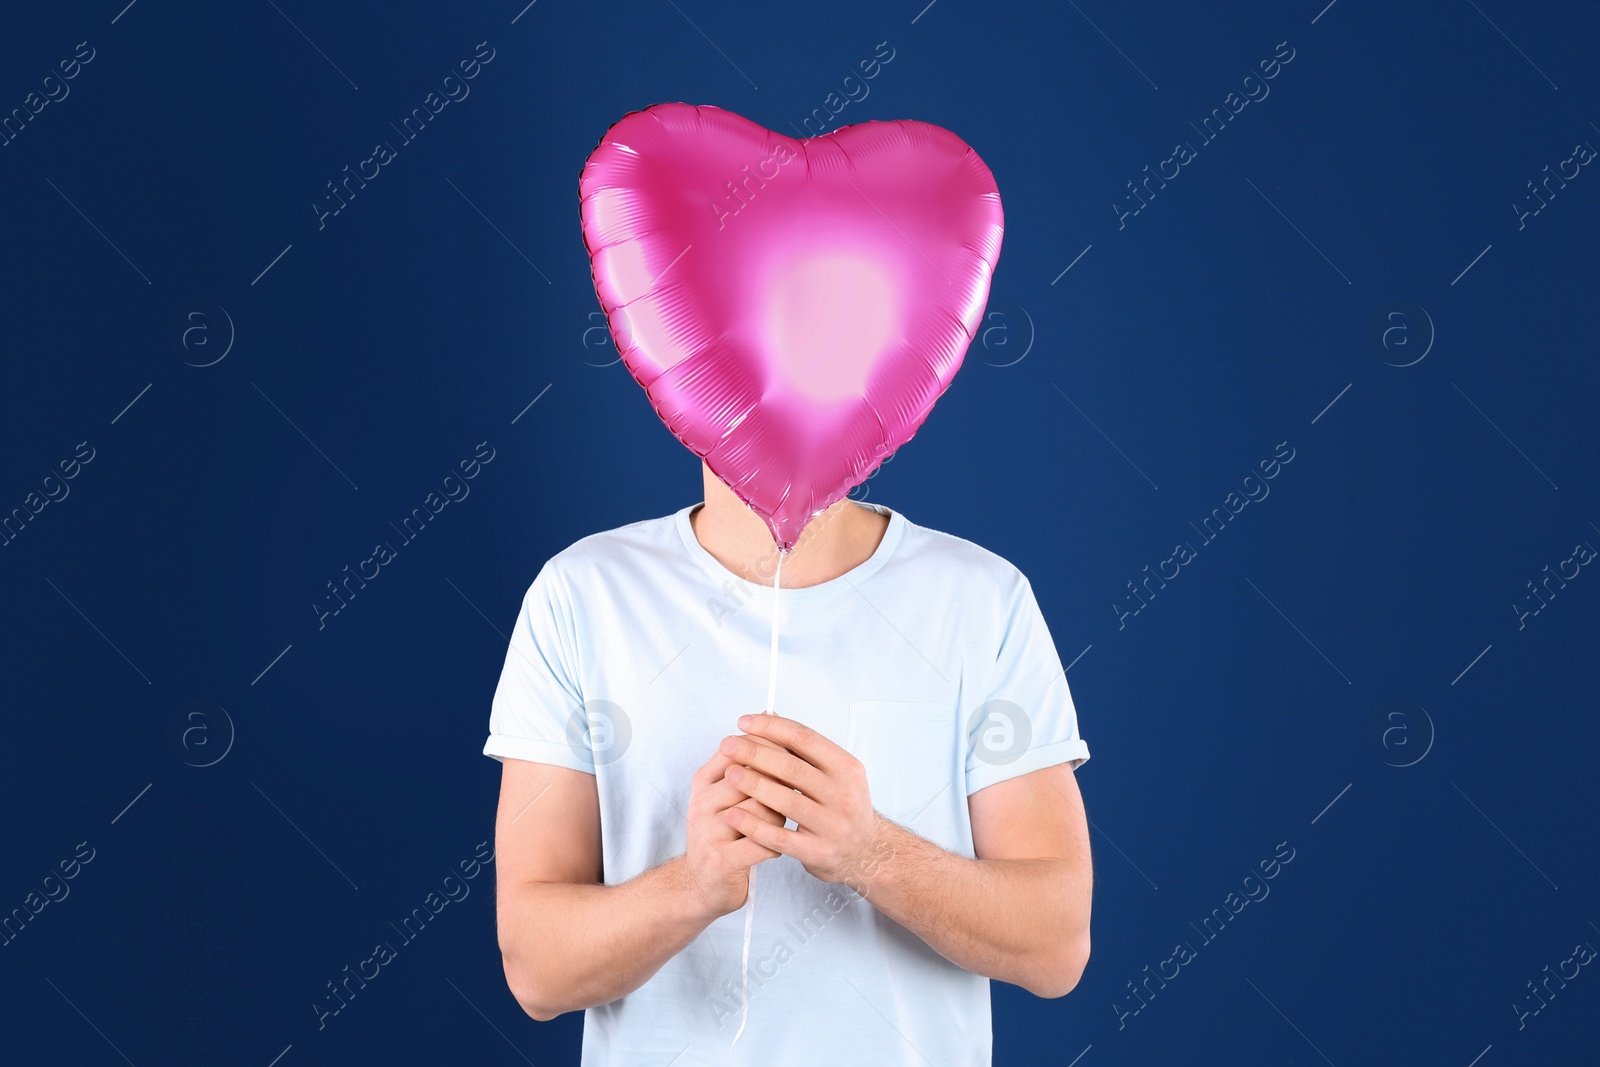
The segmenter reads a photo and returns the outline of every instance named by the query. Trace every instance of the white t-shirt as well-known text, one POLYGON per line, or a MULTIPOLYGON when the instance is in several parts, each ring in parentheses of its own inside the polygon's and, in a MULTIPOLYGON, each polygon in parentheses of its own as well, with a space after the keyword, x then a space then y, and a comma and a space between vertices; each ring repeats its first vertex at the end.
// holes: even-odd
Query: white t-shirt
MULTIPOLYGON (((684 852, 690 777, 766 698, 773 589, 734 576, 699 543, 688 519, 696 506, 583 538, 547 561, 525 596, 492 705, 485 755, 557 765, 595 774, 601 814, 604 882, 617 885, 684 852)), ((1047 766, 1088 760, 1062 665, 1026 577, 1007 561, 970 541, 922 527, 879 505, 866 505, 889 517, 887 532, 871 557, 842 576, 811 587, 781 590, 776 712, 807 724, 855 754, 865 766, 877 811, 958 855, 974 857, 967 796, 989 785, 1047 766)), ((744 909, 719 918, 636 991, 585 1013, 583 1067, 850 1064, 987 1067, 992 1061, 989 979, 958 968, 848 887, 819 881, 789 856, 757 865, 747 1028, 729 1055, 741 1019, 740 978, 744 909)))

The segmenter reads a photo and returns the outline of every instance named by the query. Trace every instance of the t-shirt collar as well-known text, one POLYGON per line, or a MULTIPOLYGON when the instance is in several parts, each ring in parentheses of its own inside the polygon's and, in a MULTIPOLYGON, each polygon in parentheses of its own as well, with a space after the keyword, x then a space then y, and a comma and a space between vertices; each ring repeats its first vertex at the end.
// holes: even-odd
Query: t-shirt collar
MULTIPOLYGON (((889 522, 883 537, 871 556, 842 575, 816 585, 800 588, 783 587, 780 598, 783 604, 801 603, 823 599, 851 589, 879 570, 892 556, 903 537, 907 521, 902 514, 881 505, 851 501, 851 505, 866 507, 888 516, 889 522)), ((686 551, 709 576, 718 589, 728 581, 739 583, 752 599, 768 602, 772 601, 773 591, 769 578, 766 584, 746 579, 726 568, 700 544, 690 521, 691 512, 704 505, 698 502, 686 506, 674 514, 674 521, 686 551)))

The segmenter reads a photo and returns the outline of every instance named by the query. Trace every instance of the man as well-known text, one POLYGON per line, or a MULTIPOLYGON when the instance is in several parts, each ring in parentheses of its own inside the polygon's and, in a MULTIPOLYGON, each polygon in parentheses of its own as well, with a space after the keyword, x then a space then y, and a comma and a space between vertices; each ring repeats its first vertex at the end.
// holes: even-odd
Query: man
POLYGON ((1026 578, 1002 558, 966 540, 915 525, 899 513, 842 499, 812 521, 780 571, 777 714, 759 715, 766 696, 776 550, 764 522, 704 466, 705 503, 582 539, 547 561, 524 598, 493 704, 486 753, 504 763, 496 832, 499 942, 510 992, 536 1021, 584 1008, 583 1067, 752 1064, 990 1065, 990 978, 1056 998, 1074 988, 1088 959, 1092 873, 1086 819, 1073 771, 1089 757, 1055 647, 1026 578), (755 913, 748 972, 740 969, 752 871, 755 913))

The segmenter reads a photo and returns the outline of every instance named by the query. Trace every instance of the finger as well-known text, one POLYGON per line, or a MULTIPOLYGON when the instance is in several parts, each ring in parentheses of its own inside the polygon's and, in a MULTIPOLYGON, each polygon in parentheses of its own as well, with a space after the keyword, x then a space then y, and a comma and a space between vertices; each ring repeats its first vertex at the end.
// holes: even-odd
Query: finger
POLYGON ((774 742, 826 774, 832 775, 847 766, 852 757, 847 751, 825 736, 803 723, 772 713, 740 716, 738 729, 774 742))
POLYGON ((765 860, 776 858, 781 854, 741 835, 730 844, 725 846, 719 851, 726 862, 735 869, 746 870, 765 860))
POLYGON ((736 766, 729 769, 727 780, 738 790, 801 825, 815 825, 824 810, 818 802, 796 791, 785 783, 775 781, 748 767, 736 766))
POLYGON ((792 831, 761 822, 740 809, 734 807, 723 814, 731 824, 751 842, 775 852, 793 857, 805 864, 811 850, 812 835, 797 831, 792 831))
POLYGON ((695 781, 704 786, 708 786, 722 779, 727 768, 733 761, 719 750, 697 769, 692 777, 695 781))
POLYGON ((782 814, 773 810, 754 798, 747 797, 734 806, 750 812, 765 821, 780 826, 784 824, 786 817, 782 814))
POLYGON ((784 783, 810 796, 819 798, 831 792, 827 776, 815 766, 784 748, 775 745, 766 739, 752 736, 729 736, 722 741, 719 750, 735 764, 754 768, 770 778, 784 783))
POLYGON ((725 808, 705 813, 700 819, 690 818, 687 822, 688 832, 714 850, 726 856, 728 848, 740 838, 740 832, 728 822, 724 816, 725 808))
MULTIPOLYGON (((713 817, 705 831, 691 821, 690 826, 694 833, 711 848, 726 865, 738 870, 747 870, 756 864, 776 857, 781 854, 752 840, 738 827, 731 824, 726 817, 713 817)), ((744 809, 730 808, 738 811, 752 825, 770 826, 770 823, 744 809)), ((781 816, 774 816, 780 820, 776 825, 781 829, 782 825, 781 816)))
POLYGON ((775 811, 760 801, 739 792, 729 783, 725 783, 731 794, 726 802, 718 803, 712 813, 714 823, 713 836, 722 832, 726 827, 726 820, 721 818, 724 812, 732 808, 739 808, 768 823, 779 826, 784 825, 786 818, 783 814, 775 811))
POLYGON ((725 778, 712 785, 704 788, 702 795, 716 815, 727 808, 739 805, 747 806, 747 810, 755 811, 761 808, 766 808, 764 804, 737 788, 732 781, 725 778))

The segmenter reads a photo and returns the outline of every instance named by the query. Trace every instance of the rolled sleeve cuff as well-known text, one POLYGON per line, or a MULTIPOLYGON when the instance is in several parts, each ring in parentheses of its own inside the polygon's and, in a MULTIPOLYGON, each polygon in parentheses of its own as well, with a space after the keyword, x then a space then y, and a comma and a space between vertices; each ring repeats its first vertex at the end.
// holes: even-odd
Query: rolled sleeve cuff
POLYGON ((483 754, 499 760, 510 758, 563 767, 590 774, 595 774, 595 767, 569 745, 565 743, 500 734, 490 734, 483 749, 483 754))
POLYGON ((1071 763, 1074 770, 1089 759, 1090 755, 1086 742, 1079 738, 1072 738, 1029 749, 1016 759, 1006 763, 982 763, 967 770, 967 796, 989 786, 1037 770, 1063 763, 1071 763))

